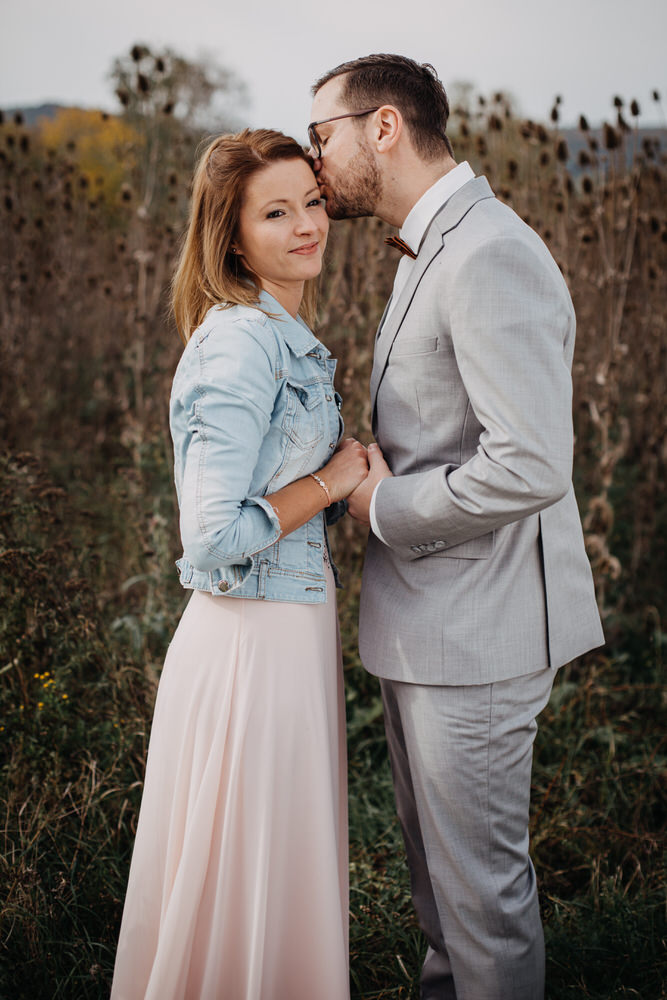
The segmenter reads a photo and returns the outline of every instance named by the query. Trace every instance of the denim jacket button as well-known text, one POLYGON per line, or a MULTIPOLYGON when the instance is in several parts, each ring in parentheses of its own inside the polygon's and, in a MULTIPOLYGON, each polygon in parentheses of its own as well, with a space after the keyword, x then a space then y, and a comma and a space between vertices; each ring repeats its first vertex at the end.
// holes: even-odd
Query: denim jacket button
POLYGON ((224 580, 219 582, 217 586, 218 586, 219 591, 225 593, 229 590, 230 584, 224 580))

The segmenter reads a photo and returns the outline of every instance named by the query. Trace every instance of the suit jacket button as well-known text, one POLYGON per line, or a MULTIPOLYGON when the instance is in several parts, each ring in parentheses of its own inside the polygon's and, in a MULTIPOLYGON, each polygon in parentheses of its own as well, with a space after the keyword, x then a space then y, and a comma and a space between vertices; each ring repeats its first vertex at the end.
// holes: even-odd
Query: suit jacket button
POLYGON ((226 593, 229 589, 230 586, 229 583, 223 580, 218 583, 218 588, 222 593, 226 593))

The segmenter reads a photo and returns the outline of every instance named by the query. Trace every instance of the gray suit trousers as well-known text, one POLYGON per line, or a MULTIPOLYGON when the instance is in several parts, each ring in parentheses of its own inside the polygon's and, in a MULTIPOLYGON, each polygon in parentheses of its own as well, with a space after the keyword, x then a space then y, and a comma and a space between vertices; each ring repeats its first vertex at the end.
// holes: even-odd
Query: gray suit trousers
POLYGON ((406 846, 414 906, 429 946, 422 973, 422 1000, 542 1000, 544 991, 544 948, 534 870, 528 854, 528 825, 533 743, 537 728, 536 717, 548 702, 555 672, 546 668, 539 672, 489 684, 462 686, 425 685, 381 679, 387 735, 399 817, 406 846))

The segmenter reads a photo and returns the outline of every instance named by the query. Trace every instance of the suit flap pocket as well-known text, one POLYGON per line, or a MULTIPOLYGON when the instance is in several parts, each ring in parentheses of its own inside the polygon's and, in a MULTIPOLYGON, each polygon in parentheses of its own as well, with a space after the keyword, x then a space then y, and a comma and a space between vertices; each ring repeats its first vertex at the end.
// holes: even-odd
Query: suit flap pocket
POLYGON ((483 559, 488 558, 492 555, 494 548, 495 532, 490 532, 448 548, 439 550, 432 554, 436 557, 444 557, 468 559, 483 559))
POLYGON ((394 357, 399 357, 416 355, 432 353, 436 351, 438 346, 438 337, 431 337, 429 338, 417 338, 403 339, 395 341, 391 352, 394 357))

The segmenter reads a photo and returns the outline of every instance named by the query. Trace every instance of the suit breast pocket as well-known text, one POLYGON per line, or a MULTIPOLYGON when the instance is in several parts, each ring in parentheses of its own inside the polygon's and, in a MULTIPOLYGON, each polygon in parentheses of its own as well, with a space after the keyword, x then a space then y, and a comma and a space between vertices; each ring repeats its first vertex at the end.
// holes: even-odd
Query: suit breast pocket
POLYGON ((427 338, 408 338, 396 341, 393 346, 391 353, 394 358, 415 356, 431 354, 437 351, 438 347, 438 337, 429 337, 427 338))

